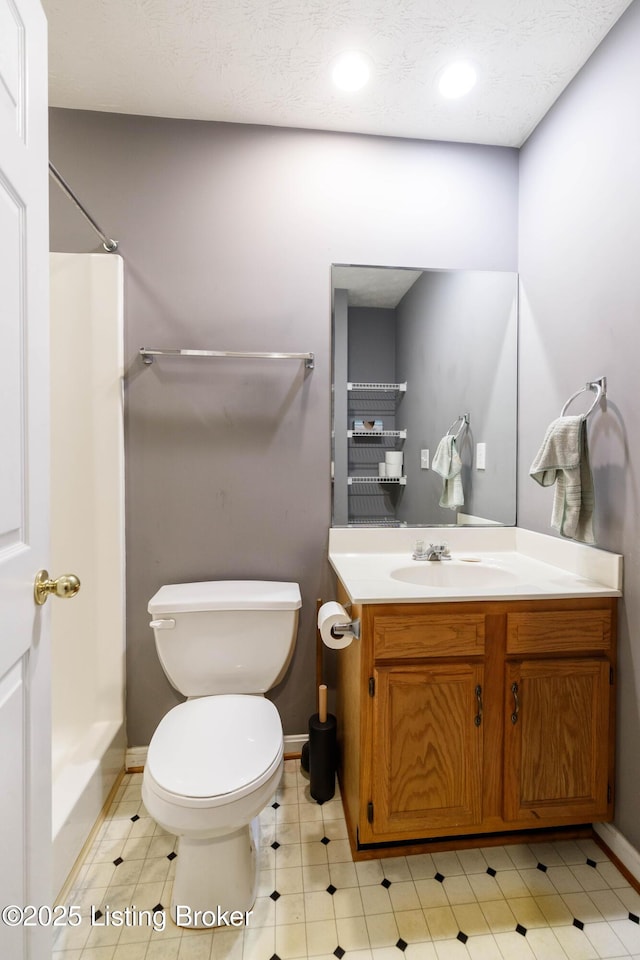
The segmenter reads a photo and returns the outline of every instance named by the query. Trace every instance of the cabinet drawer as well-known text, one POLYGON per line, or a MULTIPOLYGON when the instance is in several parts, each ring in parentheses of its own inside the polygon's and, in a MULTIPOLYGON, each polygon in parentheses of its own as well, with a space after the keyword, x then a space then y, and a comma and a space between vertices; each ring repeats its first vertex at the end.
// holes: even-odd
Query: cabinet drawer
POLYGON ((573 610, 563 611, 508 613, 507 618, 507 654, 536 653, 571 653, 576 651, 601 652, 608 653, 611 647, 611 612, 604 610, 573 610))
POLYGON ((448 616, 426 615, 410 616, 375 616, 373 625, 374 657, 376 661, 430 657, 479 656, 484 653, 485 641, 485 619, 483 614, 465 614, 448 616))

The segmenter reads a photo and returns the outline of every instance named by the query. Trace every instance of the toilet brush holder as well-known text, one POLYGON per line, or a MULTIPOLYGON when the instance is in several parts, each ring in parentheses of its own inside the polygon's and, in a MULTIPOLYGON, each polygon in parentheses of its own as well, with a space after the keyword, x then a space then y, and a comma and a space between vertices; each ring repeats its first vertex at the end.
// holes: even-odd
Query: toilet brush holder
POLYGON ((326 706, 326 685, 321 685, 319 692, 319 712, 311 716, 309 720, 309 764, 310 794, 312 798, 321 804, 333 798, 335 791, 335 780, 337 753, 337 725, 335 716, 327 713, 326 706))
POLYGON ((301 751, 301 768, 305 773, 309 773, 309 741, 306 741, 303 745, 301 751))
POLYGON ((321 721, 318 713, 309 718, 309 765, 310 793, 312 798, 321 804, 333 798, 335 791, 335 780, 337 745, 336 730, 337 726, 335 716, 328 714, 325 721, 321 721))

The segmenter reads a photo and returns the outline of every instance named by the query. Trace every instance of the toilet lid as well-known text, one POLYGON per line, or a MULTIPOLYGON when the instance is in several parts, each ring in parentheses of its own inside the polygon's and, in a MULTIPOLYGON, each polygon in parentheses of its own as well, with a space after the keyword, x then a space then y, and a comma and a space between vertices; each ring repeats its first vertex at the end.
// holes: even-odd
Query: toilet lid
POLYGON ((282 750, 283 734, 279 714, 273 703, 265 698, 249 695, 220 695, 189 700, 175 707, 162 719, 152 738, 147 757, 147 767, 155 782, 164 790, 180 796, 194 798, 211 798, 238 792, 249 787, 268 773, 282 750))
POLYGON ((222 580, 166 585, 162 586, 148 603, 148 611, 153 614, 224 610, 294 610, 301 608, 301 597, 299 585, 293 582, 265 581, 238 581, 222 580))

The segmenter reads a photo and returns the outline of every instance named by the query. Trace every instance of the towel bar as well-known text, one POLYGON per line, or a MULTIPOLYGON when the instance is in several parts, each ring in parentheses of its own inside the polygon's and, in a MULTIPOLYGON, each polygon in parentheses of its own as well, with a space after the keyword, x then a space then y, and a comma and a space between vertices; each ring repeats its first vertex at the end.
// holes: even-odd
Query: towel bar
POLYGON ((226 358, 244 359, 248 358, 271 359, 283 359, 304 360, 305 369, 313 371, 315 358, 313 353, 298 353, 230 351, 219 351, 184 349, 155 349, 143 347, 139 349, 139 354, 145 365, 152 365, 154 356, 179 357, 226 358))

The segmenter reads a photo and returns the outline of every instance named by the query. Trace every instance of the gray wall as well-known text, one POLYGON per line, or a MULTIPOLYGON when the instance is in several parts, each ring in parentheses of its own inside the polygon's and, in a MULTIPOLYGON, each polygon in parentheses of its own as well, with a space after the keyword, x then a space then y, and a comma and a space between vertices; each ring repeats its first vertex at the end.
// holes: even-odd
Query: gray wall
POLYGON ((397 377, 409 385, 402 406, 403 425, 408 429, 405 460, 407 483, 398 516, 410 523, 455 524, 457 512, 438 506, 444 481, 433 469, 423 470, 420 465, 420 449, 429 449, 431 460, 442 437, 459 414, 470 413, 469 427, 461 432, 457 447, 463 463, 462 476, 465 503, 460 512, 507 524, 516 522, 517 315, 517 277, 507 273, 426 271, 408 292, 398 306, 397 377), (478 471, 475 466, 475 445, 486 442, 486 469, 478 471))
MULTIPOLYGON (((163 583, 212 578, 284 578, 301 582, 304 606, 294 664, 274 695, 287 733, 302 733, 314 708, 315 598, 334 593, 326 557, 330 510, 330 263, 335 262, 507 270, 516 269, 517 203, 517 152, 509 149, 70 111, 51 111, 51 159, 101 224, 120 241, 125 264, 126 355, 127 613, 128 736, 131 744, 147 744, 161 716, 180 699, 167 682, 158 663, 146 610, 148 600, 163 583), (140 346, 315 352, 318 366, 306 379, 296 363, 165 361, 143 369, 136 355, 140 346)), ((52 186, 52 250, 85 251, 97 249, 94 236, 58 189, 52 186)))
POLYGON ((639 399, 640 341, 640 272, 637 265, 640 240, 640 113, 637 102, 640 85, 640 4, 636 2, 626 12, 521 151, 520 264, 522 290, 521 309, 519 524, 548 534, 552 494, 528 478, 529 467, 550 420, 558 416, 565 400, 589 379, 607 375, 609 394, 606 409, 591 416, 589 435, 596 494, 596 534, 599 545, 625 555, 625 594, 620 609, 618 746, 616 824, 637 850, 640 846, 640 766, 638 762, 640 671, 640 434, 639 399))

